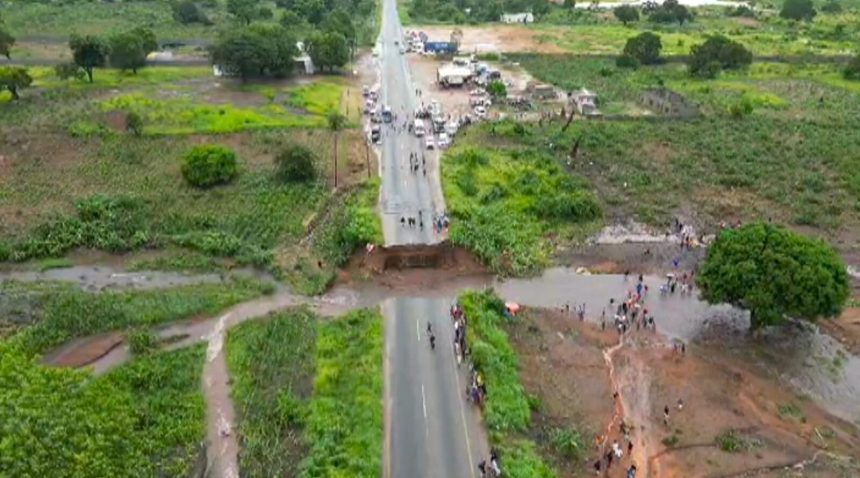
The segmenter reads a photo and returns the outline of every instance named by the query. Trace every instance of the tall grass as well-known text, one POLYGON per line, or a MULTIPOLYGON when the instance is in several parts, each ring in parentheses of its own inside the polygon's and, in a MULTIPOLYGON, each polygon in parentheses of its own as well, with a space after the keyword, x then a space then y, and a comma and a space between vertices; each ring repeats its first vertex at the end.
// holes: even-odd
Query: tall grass
POLYGON ((42 365, 25 353, 7 343, 0 343, 0 421, 3 438, 3 452, 0 456, 0 467, 7 476, 96 477, 190 476, 203 441, 204 405, 199 381, 204 357, 203 345, 143 358, 95 380, 85 372, 69 369, 50 368, 42 365))
POLYGON ((203 284, 139 291, 115 291, 91 293, 66 285, 40 285, 33 288, 28 285, 5 281, 0 286, 3 296, 14 297, 0 322, 0 329, 10 330, 10 335, 18 332, 12 339, 30 353, 39 353, 73 338, 130 327, 149 326, 192 317, 201 314, 214 314, 233 304, 258 296, 268 290, 268 285, 253 280, 237 278, 223 284, 203 284))
POLYGON ((318 330, 317 355, 317 374, 314 384, 314 394, 306 420, 306 437, 311 446, 310 453, 303 465, 302 478, 347 476, 358 478, 378 477, 382 472, 381 457, 383 434, 382 391, 383 384, 382 367, 383 332, 381 316, 377 311, 362 310, 353 312, 338 320, 321 323, 318 330))
MULTIPOLYGON (((583 181, 567 173, 548 155, 537 150, 506 149, 485 147, 476 150, 474 142, 449 151, 443 159, 442 168, 443 185, 450 214, 453 218, 450 234, 452 242, 469 248, 495 272, 520 275, 535 272, 549 262, 549 243, 543 235, 556 228, 570 229, 598 219, 602 212, 583 181)), ((520 125, 508 122, 490 126, 496 135, 517 138, 530 134, 520 125)))
POLYGON ((241 447, 239 465, 244 476, 253 477, 273 476, 290 477, 298 476, 299 466, 310 444, 305 441, 303 427, 313 386, 316 346, 316 317, 304 308, 276 314, 262 322, 250 322, 230 331, 227 343, 227 357, 232 379, 232 395, 238 414, 238 433, 241 447))

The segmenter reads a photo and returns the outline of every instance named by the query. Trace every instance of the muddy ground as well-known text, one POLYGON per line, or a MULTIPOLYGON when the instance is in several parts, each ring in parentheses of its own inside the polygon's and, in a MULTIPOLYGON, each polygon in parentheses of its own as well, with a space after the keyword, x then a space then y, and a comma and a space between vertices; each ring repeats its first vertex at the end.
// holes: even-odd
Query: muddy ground
MULTIPOLYGON (((521 377, 528 392, 539 396, 544 407, 535 421, 540 429, 544 424, 573 427, 585 431, 588 438, 603 435, 607 444, 617 439, 626 453, 620 462, 624 469, 636 462, 640 476, 679 477, 702 476, 735 476, 755 469, 765 473, 759 476, 786 476, 783 468, 817 457, 801 476, 858 476, 857 462, 860 436, 853 426, 826 413, 814 403, 787 390, 780 383, 726 353, 720 344, 691 344, 683 356, 656 332, 631 331, 623 344, 612 356, 611 367, 604 361, 603 352, 617 342, 617 335, 589 322, 582 323, 560 311, 528 310, 510 330, 511 340, 521 358, 521 377), (619 428, 622 418, 632 429, 632 461, 619 428), (854 457, 854 469, 829 456, 829 454, 854 457), (663 424, 663 406, 670 407, 668 424, 663 424), (617 410, 611 393, 617 390, 620 394, 617 410), (735 452, 725 452, 722 448, 737 447, 735 452), (615 380, 610 383, 610 369, 615 380)), ((553 461, 563 463, 564 476, 584 476, 593 472, 600 447, 590 440, 587 459, 573 465, 557 458, 553 461)), ((607 476, 624 476, 616 460, 607 476)))
POLYGON ((552 43, 541 41, 543 32, 518 25, 466 26, 425 26, 410 26, 410 30, 422 31, 426 33, 431 41, 449 41, 454 28, 458 28, 462 31, 463 35, 460 41, 460 51, 470 53, 504 53, 523 52, 546 53, 564 53, 563 49, 552 43))

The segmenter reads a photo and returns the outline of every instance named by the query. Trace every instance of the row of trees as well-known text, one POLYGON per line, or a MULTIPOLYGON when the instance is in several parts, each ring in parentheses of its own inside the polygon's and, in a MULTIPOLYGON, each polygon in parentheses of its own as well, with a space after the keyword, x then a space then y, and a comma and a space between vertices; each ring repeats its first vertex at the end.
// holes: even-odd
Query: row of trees
MULTIPOLYGON (((738 69, 748 66, 752 61, 752 53, 741 44, 721 35, 715 35, 710 37, 702 44, 692 46, 687 62, 690 75, 705 78, 715 78, 723 69, 738 69)), ((659 63, 662 44, 660 37, 652 32, 645 32, 628 39, 622 52, 616 61, 618 67, 635 68, 641 65, 651 65, 659 63)))
MULTIPOLYGON (((146 65, 146 58, 148 54, 158 49, 158 43, 153 31, 143 27, 138 27, 129 31, 117 34, 107 39, 93 35, 72 35, 69 44, 72 54, 74 66, 83 70, 89 81, 93 82, 93 72, 95 68, 109 65, 122 70, 129 70, 136 74, 138 70, 146 65)), ((57 71, 63 76, 77 76, 73 68, 62 68, 57 71)))
MULTIPOLYGON (((239 174, 238 160, 234 151, 224 146, 213 144, 202 144, 194 147, 187 151, 182 159, 181 172, 187 183, 195 188, 206 189, 216 186, 228 184, 234 180, 239 174)), ((318 159, 315 153, 306 147, 298 144, 291 144, 275 156, 274 160, 275 170, 275 178, 280 181, 286 183, 304 182, 313 181, 318 177, 317 165, 318 159)))

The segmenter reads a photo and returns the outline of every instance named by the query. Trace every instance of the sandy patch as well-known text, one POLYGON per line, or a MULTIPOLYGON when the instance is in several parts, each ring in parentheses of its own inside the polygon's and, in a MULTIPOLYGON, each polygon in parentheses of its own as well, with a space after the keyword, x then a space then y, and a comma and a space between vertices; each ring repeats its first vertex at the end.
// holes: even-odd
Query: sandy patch
MULTIPOLYGON (((460 52, 479 53, 509 53, 520 52, 543 53, 561 53, 565 51, 555 44, 547 41, 551 35, 544 32, 521 26, 511 25, 494 25, 477 27, 465 26, 459 27, 463 33, 460 46, 460 52)), ((454 28, 450 26, 415 26, 410 29, 425 32, 431 40, 440 41, 448 41, 454 28)))

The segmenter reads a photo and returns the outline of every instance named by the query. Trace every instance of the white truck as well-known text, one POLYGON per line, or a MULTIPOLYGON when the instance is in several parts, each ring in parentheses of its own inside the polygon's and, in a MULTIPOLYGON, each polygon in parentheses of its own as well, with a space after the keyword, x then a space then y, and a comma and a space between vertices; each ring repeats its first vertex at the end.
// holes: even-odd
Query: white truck
POLYGON ((413 126, 413 131, 416 137, 420 137, 424 136, 426 132, 424 120, 415 118, 413 126))

